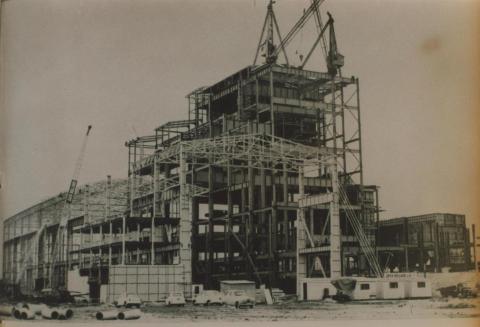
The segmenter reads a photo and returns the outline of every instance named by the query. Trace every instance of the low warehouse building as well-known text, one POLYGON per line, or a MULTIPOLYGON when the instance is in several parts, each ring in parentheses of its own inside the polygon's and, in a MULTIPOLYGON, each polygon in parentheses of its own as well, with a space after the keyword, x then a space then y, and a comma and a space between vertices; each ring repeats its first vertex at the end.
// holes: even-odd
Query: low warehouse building
POLYGON ((377 249, 382 266, 393 271, 397 269, 402 272, 422 271, 433 272, 441 272, 443 267, 455 271, 465 271, 473 268, 470 251, 470 242, 469 231, 465 223, 465 215, 445 213, 433 213, 423 215, 397 218, 379 221, 379 228, 377 238, 377 249))

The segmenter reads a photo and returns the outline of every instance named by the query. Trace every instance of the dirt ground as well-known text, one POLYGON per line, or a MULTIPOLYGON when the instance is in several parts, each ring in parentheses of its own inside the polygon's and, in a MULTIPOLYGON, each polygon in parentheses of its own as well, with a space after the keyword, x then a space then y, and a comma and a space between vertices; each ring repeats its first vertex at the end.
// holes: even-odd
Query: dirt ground
MULTIPOLYGON (((428 299, 418 300, 372 301, 361 301, 342 304, 329 301, 301 302, 293 301, 271 305, 258 305, 252 309, 238 309, 228 306, 195 306, 188 304, 184 307, 168 307, 162 304, 147 304, 140 310, 144 313, 140 319, 141 323, 156 322, 160 323, 165 322, 220 321, 263 321, 316 320, 334 320, 338 319, 347 320, 379 319, 383 320, 398 319, 451 318, 469 318, 480 317, 480 298, 474 299, 428 299)), ((95 314, 98 310, 115 308, 104 306, 86 306, 74 308, 75 314, 71 320, 65 321, 52 320, 48 323, 59 323, 96 321, 95 314)), ((41 317, 37 316, 36 320, 22 321, 23 323, 39 321, 41 317)), ((1 317, 11 321, 12 317, 1 317)))
MULTIPOLYGON (((430 276, 435 296, 431 299, 403 300, 387 300, 359 301, 342 304, 330 300, 322 301, 300 302, 295 300, 291 300, 271 305, 258 305, 252 309, 238 309, 228 306, 194 306, 189 303, 183 307, 168 307, 161 303, 146 303, 141 307, 142 315, 138 322, 145 323, 169 323, 212 322, 232 321, 230 322, 294 321, 335 320, 365 320, 428 319, 463 318, 480 318, 480 297, 469 299, 447 298, 440 298, 437 289, 442 287, 461 282, 474 288, 478 282, 479 275, 472 272, 460 273, 437 274, 430 276)), ((67 321, 51 320, 45 320, 38 316, 33 320, 28 321, 22 320, 17 322, 27 323, 46 322, 54 324, 59 323, 82 323, 97 322, 95 315, 98 310, 121 310, 107 305, 99 306, 81 306, 73 307, 74 315, 72 319, 67 321)), ((13 317, 0 317, 4 320, 13 320, 13 317)), ((97 321, 102 324, 108 321, 97 321)))

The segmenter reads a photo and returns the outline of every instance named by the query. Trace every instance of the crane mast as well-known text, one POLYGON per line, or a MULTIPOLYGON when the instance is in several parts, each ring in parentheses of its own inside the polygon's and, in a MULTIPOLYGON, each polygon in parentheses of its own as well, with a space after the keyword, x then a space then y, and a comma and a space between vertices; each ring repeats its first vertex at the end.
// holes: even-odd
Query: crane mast
POLYGON ((78 181, 78 177, 83 163, 84 154, 85 154, 88 137, 92 127, 90 124, 87 129, 87 131, 83 140, 81 148, 78 159, 77 160, 72 178, 65 202, 69 204, 72 202, 76 187, 78 181))
MULTIPOLYGON (((78 158, 75 167, 67 194, 61 210, 60 221, 52 251, 52 260, 49 271, 47 274, 51 289, 55 287, 53 280, 55 266, 61 256, 63 248, 63 241, 65 234, 65 230, 68 220, 69 207, 73 200, 78 180, 86 150, 87 142, 92 126, 89 125, 83 140, 78 158)), ((29 248, 25 255, 22 265, 15 279, 15 284, 19 284, 27 268, 28 264, 32 261, 34 254, 38 252, 39 248, 39 243, 43 233, 47 229, 48 223, 44 222, 37 231, 29 248)))
POLYGON ((59 279, 55 280, 55 270, 57 262, 63 258, 66 235, 66 229, 69 217, 70 205, 72 203, 78 181, 78 178, 82 167, 87 145, 88 137, 93 126, 89 125, 83 139, 80 151, 77 159, 72 177, 62 210, 59 225, 57 231, 56 238, 53 246, 52 253, 51 268, 50 266, 48 279, 50 283, 50 287, 53 289, 57 288, 59 283, 59 279))

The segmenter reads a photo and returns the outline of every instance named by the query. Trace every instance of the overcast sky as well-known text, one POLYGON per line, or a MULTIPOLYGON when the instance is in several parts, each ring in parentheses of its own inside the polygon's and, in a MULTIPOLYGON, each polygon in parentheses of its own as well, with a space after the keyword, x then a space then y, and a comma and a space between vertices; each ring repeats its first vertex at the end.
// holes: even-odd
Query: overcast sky
MULTIPOLYGON (((266 8, 267 0, 207 1, 125 1, 10 0, 3 3, 1 22, 1 78, 0 155, 3 180, 0 198, 1 216, 7 217, 67 188, 87 125, 92 124, 93 128, 80 179, 81 184, 102 179, 109 173, 114 177, 127 177, 127 152, 123 142, 138 135, 151 134, 155 127, 167 121, 186 118, 187 103, 185 95, 199 86, 211 84, 252 63, 266 8)), ((480 157, 478 79, 479 66, 478 29, 473 23, 479 7, 474 8, 474 1, 399 1, 356 1, 327 0, 322 6, 323 14, 328 10, 334 15, 339 50, 345 57, 344 76, 354 75, 360 78, 365 183, 380 185, 380 200, 383 218, 437 212, 465 213, 471 222, 480 215, 479 201, 480 187, 479 161, 480 157)), ((278 0, 275 8, 281 31, 284 36, 308 5, 309 0, 278 0)), ((314 39, 314 21, 290 45, 290 53, 305 53, 314 39)), ((307 69, 323 69, 319 50, 307 69)))

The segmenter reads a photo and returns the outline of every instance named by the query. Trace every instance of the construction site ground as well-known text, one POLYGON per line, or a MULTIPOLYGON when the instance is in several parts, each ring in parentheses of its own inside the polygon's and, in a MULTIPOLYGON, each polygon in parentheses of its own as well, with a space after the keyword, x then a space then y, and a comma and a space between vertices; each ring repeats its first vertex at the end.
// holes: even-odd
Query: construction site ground
MULTIPOLYGON (((183 307, 168 307, 163 304, 146 304, 140 309, 143 313, 140 319, 141 323, 156 322, 181 322, 204 321, 271 321, 294 320, 334 320, 338 319, 347 320, 379 319, 383 320, 398 319, 451 318, 469 318, 480 317, 480 298, 466 299, 459 299, 449 298, 447 299, 434 299, 375 301, 360 301, 341 304, 330 300, 322 301, 300 302, 293 300, 271 305, 258 305, 252 309, 238 309, 228 306, 196 306, 189 304, 183 307)), ((56 320, 44 320, 39 316, 34 320, 22 320, 23 323, 34 323, 40 320, 53 323, 68 323, 96 321, 95 315, 98 310, 115 308, 105 306, 76 306, 74 311, 73 319, 60 321, 56 320)), ((3 317, 12 321, 12 317, 3 317)), ((107 323, 107 321, 99 321, 99 323, 107 323)))
MULTIPOLYGON (((290 321, 339 320, 364 320, 368 319, 379 320, 412 319, 480 318, 480 297, 474 298, 442 298, 437 291, 434 291, 434 297, 430 299, 386 300, 356 301, 344 303, 338 303, 330 299, 322 301, 298 301, 294 298, 270 305, 262 304, 257 304, 254 308, 238 309, 232 306, 195 306, 189 303, 182 307, 169 307, 162 303, 145 303, 141 308, 142 316, 134 322, 143 323, 175 323, 207 322, 212 323, 226 321, 237 322, 290 321)), ((38 316, 33 320, 17 320, 18 322, 27 323, 43 322, 52 323, 86 323, 93 322, 101 324, 108 324, 108 321, 97 321, 95 316, 98 311, 105 310, 121 310, 109 305, 78 305, 71 306, 74 311, 74 317, 69 320, 46 320, 38 316)), ((472 272, 460 273, 438 274, 432 275, 432 290, 460 282, 470 285, 474 287, 478 285, 478 275, 472 272)), ((14 317, 0 317, 13 322, 14 317)), ((110 323, 121 323, 121 321, 110 321, 110 323)))

